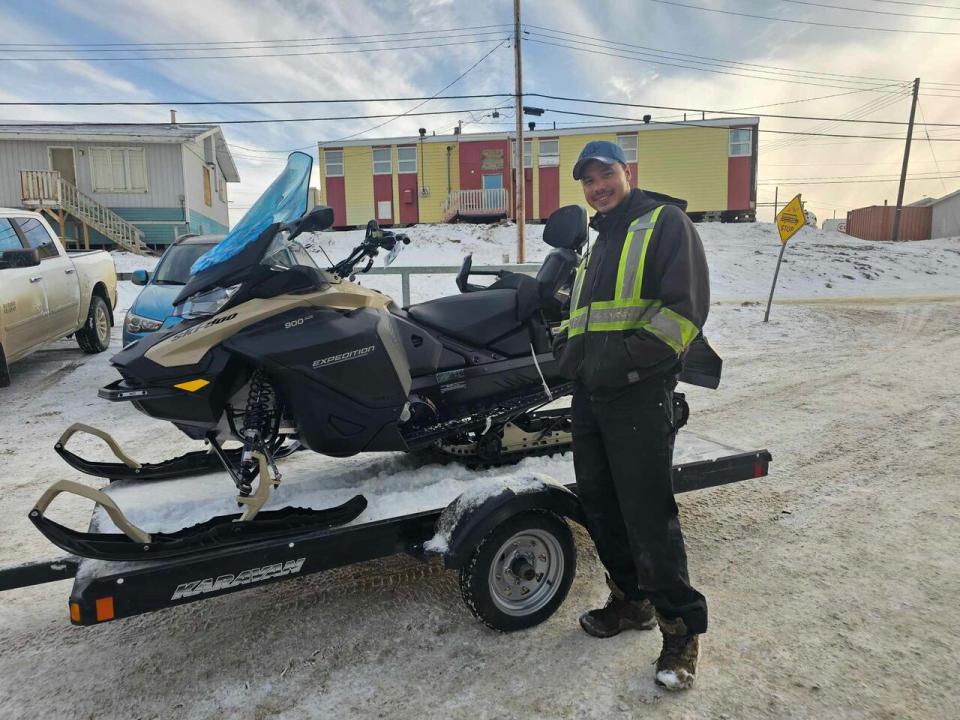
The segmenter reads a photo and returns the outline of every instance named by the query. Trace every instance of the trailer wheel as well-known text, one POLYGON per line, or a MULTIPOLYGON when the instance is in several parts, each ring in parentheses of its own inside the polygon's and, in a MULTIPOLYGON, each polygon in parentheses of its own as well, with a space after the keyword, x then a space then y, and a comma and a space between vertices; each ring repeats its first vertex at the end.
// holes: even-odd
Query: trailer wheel
POLYGON ((84 353, 90 354, 103 352, 109 347, 110 337, 110 324, 109 308, 105 300, 95 293, 91 298, 91 301, 87 318, 83 326, 75 334, 79 346, 84 353))
POLYGON ((576 550, 572 532, 562 517, 547 511, 532 511, 513 516, 495 528, 481 541, 460 573, 460 586, 462 598, 473 614, 488 627, 503 632, 508 632, 532 627, 548 619, 565 599, 576 572, 576 550))

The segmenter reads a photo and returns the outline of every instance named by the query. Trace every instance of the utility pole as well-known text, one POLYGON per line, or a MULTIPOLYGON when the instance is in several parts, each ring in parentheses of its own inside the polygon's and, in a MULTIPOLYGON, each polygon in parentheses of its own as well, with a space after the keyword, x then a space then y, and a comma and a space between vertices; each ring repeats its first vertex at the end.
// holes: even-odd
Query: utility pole
POLYGON ((911 109, 909 119, 908 132, 906 140, 896 208, 891 239, 894 241, 899 241, 899 229, 901 217, 907 170, 908 166, 914 121, 918 98, 920 78, 915 78, 913 85, 913 93, 911 109))
POLYGON ((515 182, 514 186, 515 218, 517 229, 517 263, 524 263, 524 247, 525 211, 523 152, 523 114, 521 52, 520 19, 520 0, 514 0, 514 39, 515 61, 515 105, 516 127, 516 145, 514 154, 515 182))

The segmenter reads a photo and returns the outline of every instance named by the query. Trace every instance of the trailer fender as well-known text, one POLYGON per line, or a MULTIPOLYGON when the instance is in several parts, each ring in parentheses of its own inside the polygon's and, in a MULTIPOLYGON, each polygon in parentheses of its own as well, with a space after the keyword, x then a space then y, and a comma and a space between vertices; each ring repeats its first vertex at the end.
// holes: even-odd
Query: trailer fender
POLYGON ((475 506, 465 505, 459 498, 446 507, 437 523, 437 535, 423 547, 426 551, 438 553, 442 556, 445 568, 458 569, 464 566, 477 546, 490 531, 513 516, 526 511, 548 511, 570 519, 582 525, 585 521, 579 499, 573 492, 560 485, 544 484, 542 488, 530 491, 514 489, 507 487, 475 506))

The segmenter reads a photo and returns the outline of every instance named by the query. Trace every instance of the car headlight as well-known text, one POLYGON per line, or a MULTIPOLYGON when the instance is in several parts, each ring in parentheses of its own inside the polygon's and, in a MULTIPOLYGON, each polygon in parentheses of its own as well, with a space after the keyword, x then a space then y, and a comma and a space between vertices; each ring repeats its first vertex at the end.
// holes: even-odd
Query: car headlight
POLYGON ((211 316, 217 313, 230 299, 240 287, 240 283, 224 288, 216 288, 192 296, 182 304, 176 314, 186 319, 192 319, 211 316))
POLYGON ((125 321, 125 327, 128 333, 136 333, 153 332, 161 328, 163 322, 144 317, 128 312, 125 321))

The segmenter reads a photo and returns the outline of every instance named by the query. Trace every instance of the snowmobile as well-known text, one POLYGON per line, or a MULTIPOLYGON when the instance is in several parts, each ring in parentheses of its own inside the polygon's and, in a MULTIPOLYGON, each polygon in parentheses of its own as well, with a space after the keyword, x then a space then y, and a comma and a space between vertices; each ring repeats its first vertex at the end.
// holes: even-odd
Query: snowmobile
MULTIPOLYGON (((552 248, 535 277, 498 270, 488 286, 471 283, 472 259, 467 255, 456 279, 459 294, 401 308, 389 296, 355 283, 356 275, 368 271, 382 251, 390 264, 409 238, 369 222, 362 242, 346 258, 321 269, 297 238, 332 226, 333 210, 322 206, 305 213, 312 158, 295 152, 282 173, 225 239, 195 263, 192 276, 174 302, 183 321, 130 344, 110 360, 122 377, 99 391, 100 398, 129 403, 150 417, 171 422, 191 439, 207 441, 209 448, 163 462, 142 464, 132 460, 106 432, 80 424, 69 427, 54 448, 73 468, 107 479, 163 479, 226 469, 237 489, 241 514, 219 517, 175 533, 152 535, 129 523, 107 494, 65 479, 53 485, 30 512, 31 520, 51 541, 72 554, 109 560, 163 558, 280 536, 307 528, 333 527, 353 521, 367 506, 361 495, 338 507, 319 510, 296 508, 260 512, 272 489, 282 480, 276 460, 300 448, 340 458, 362 452, 404 451, 433 460, 449 458, 487 465, 567 450, 571 443, 569 407, 545 407, 572 391, 572 383, 560 376, 552 351, 552 333, 561 320, 573 273, 588 238, 586 210, 576 205, 552 213, 542 237, 552 248), (81 533, 54 522, 44 515, 49 503, 61 492, 80 494, 102 505, 122 534, 81 533), (81 431, 105 440, 120 463, 91 462, 66 449, 69 438, 81 431), (224 449, 231 440, 241 447, 224 449)), ((702 339, 687 357, 682 379, 711 388, 719 383, 720 360, 702 339)))

